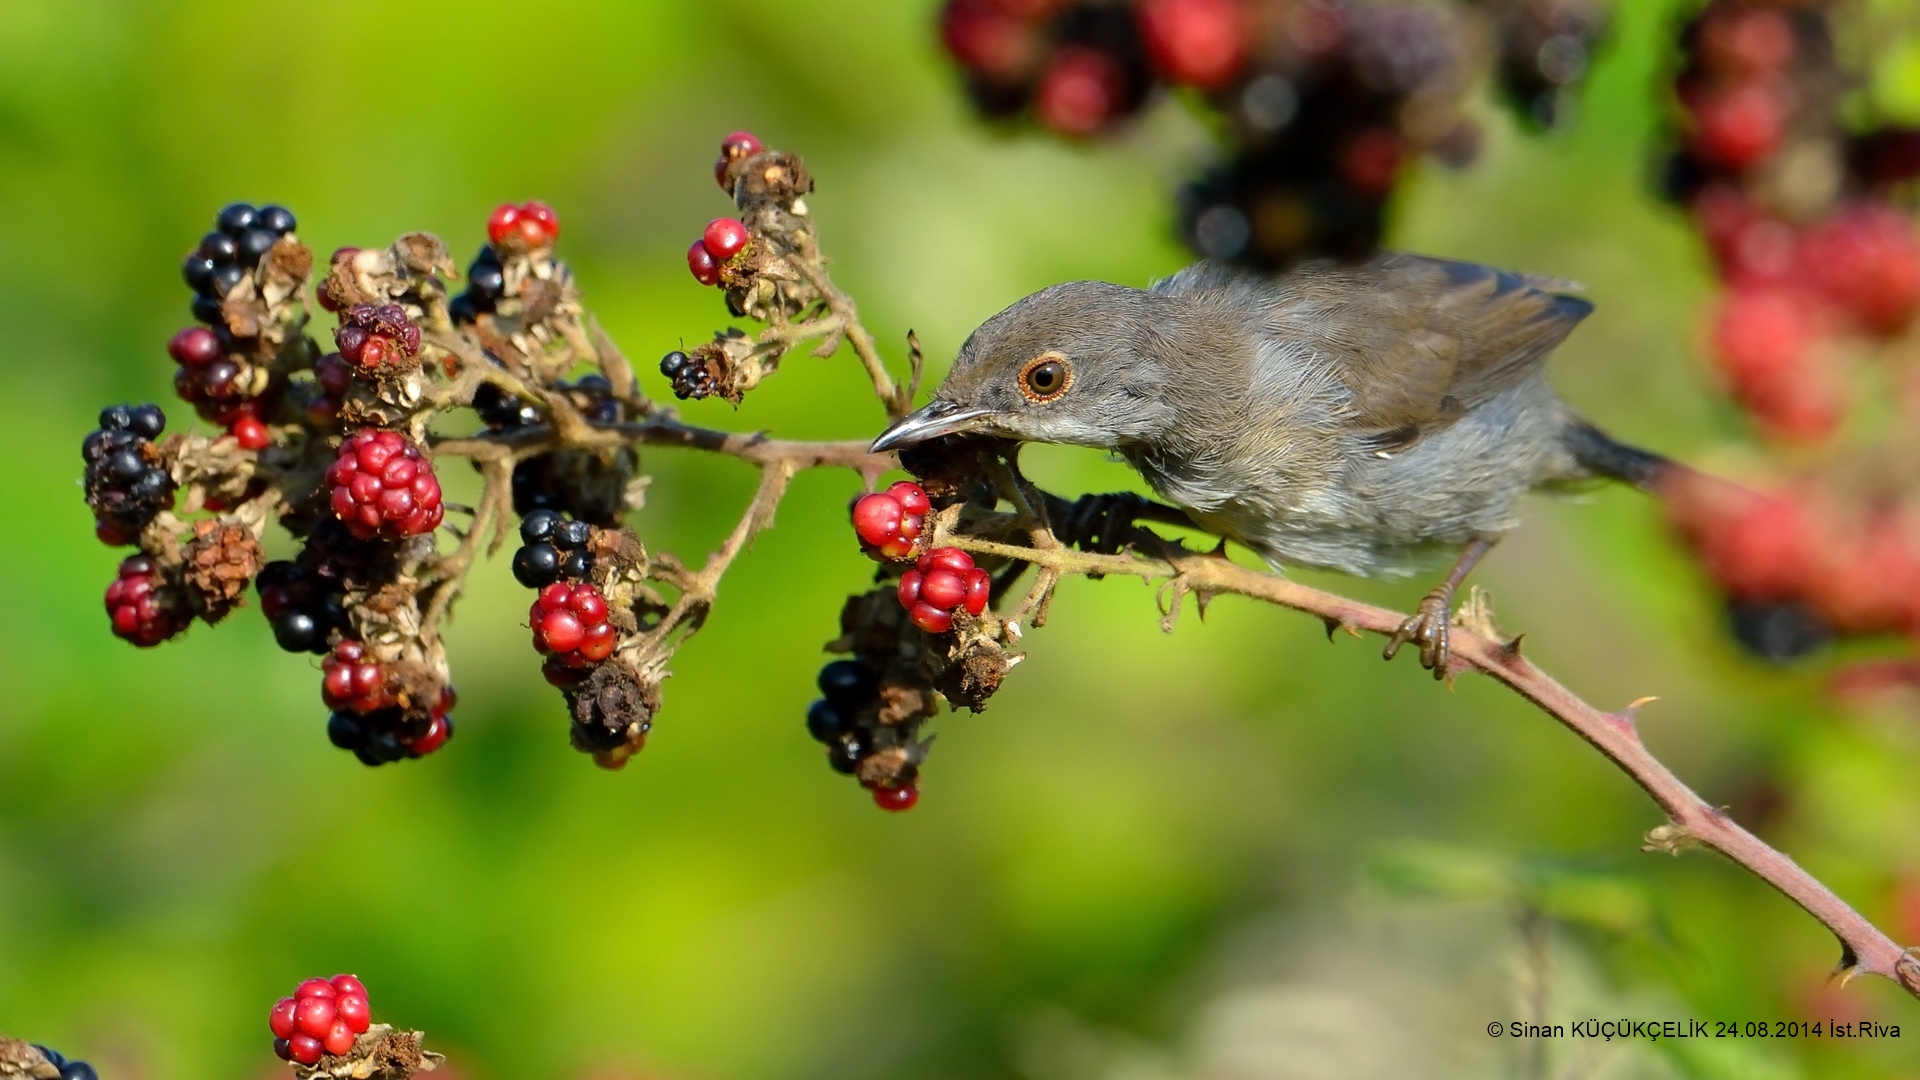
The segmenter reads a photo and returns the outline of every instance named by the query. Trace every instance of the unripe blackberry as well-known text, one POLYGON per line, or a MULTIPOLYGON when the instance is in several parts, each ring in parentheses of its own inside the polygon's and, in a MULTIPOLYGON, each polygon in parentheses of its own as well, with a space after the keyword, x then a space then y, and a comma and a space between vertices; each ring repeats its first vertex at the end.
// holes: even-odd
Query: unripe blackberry
POLYGON ((329 708, 365 714, 393 707, 395 697, 391 676, 385 666, 371 656, 362 642, 350 639, 341 641, 323 661, 322 697, 329 708))
POLYGON ((714 167, 715 179, 721 188, 731 193, 734 187, 729 180, 729 170, 733 163, 761 153, 765 148, 760 140, 747 131, 736 131, 725 137, 720 144, 720 151, 714 167))
POLYGON ((591 556, 586 549, 591 535, 591 528, 584 522, 568 520, 556 512, 542 509, 531 512, 522 521, 520 533, 524 543, 512 560, 512 569, 517 581, 526 587, 539 589, 557 582, 583 582, 592 568, 591 556))
POLYGON ((943 633, 950 629, 954 612, 960 608, 975 616, 983 612, 990 597, 991 575, 975 566, 970 557, 960 550, 951 547, 934 549, 921 557, 914 568, 902 576, 898 588, 899 601, 915 625, 929 633, 943 633))
POLYGON ((350 1052, 358 1035, 371 1027, 370 1008, 364 985, 354 976, 342 974, 330 980, 316 978, 303 981, 292 996, 280 999, 270 1011, 269 1027, 275 1037, 274 1052, 283 1059, 310 1066, 318 1062, 323 1053, 341 1057, 350 1052))
POLYGON ((440 487, 429 463, 413 442, 397 432, 364 430, 345 439, 326 477, 333 512, 358 539, 398 539, 433 532, 444 518, 440 487))
POLYGON ((420 330, 398 304, 357 305, 343 313, 341 324, 335 331, 335 339, 341 358, 359 372, 370 375, 389 370, 407 370, 413 366, 421 341, 420 330))
POLYGON ((102 411, 99 429, 89 434, 83 443, 85 497, 96 516, 100 538, 120 544, 130 543, 158 512, 173 505, 175 486, 152 441, 164 431, 166 417, 157 405, 117 406, 102 411))
POLYGON ((558 218, 553 209, 540 201, 529 201, 520 205, 504 204, 496 208, 486 224, 490 241, 495 245, 516 246, 530 251, 550 247, 557 239, 560 229, 558 218))
POLYGON ((154 559, 143 554, 124 559, 119 567, 117 577, 105 592, 105 608, 111 618, 113 634, 142 648, 154 646, 185 629, 190 618, 167 598, 157 594, 161 584, 154 559))
POLYGON ((702 234, 702 244, 717 263, 723 263, 731 259, 745 249, 750 242, 751 236, 746 225, 737 219, 728 217, 711 220, 702 234))
POLYGON ((687 261, 690 273, 700 284, 708 286, 718 285, 720 278, 719 262, 708 249, 703 241, 696 240, 687 250, 687 261))
POLYGON ((903 812, 912 808, 917 803, 918 793, 916 785, 895 786, 877 785, 872 788, 872 796, 875 803, 880 809, 893 813, 903 812))
POLYGON ((542 654, 554 657, 567 667, 584 668, 603 661, 613 654, 618 642, 618 632, 610 623, 607 602, 596 587, 585 583, 572 585, 556 582, 541 589, 539 597, 529 610, 534 648, 542 654))
POLYGON ((910 555, 923 530, 925 517, 931 508, 930 498, 921 486, 908 480, 892 484, 885 492, 869 494, 856 500, 852 512, 854 528, 867 554, 876 559, 901 559, 910 555))
POLYGON ((327 728, 328 739, 335 746, 353 753, 364 764, 370 767, 427 756, 450 740, 455 730, 454 719, 450 711, 456 701, 453 688, 445 687, 434 705, 424 714, 391 706, 364 713, 343 709, 330 713, 327 728))

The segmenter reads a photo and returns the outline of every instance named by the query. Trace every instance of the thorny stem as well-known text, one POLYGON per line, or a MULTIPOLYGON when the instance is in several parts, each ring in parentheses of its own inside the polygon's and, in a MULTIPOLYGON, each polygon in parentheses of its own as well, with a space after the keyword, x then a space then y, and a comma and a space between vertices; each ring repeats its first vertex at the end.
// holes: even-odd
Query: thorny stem
MULTIPOLYGON (((1766 881, 1827 927, 1843 946, 1839 972, 1843 980, 1864 973, 1886 977, 1920 998, 1920 954, 1901 947, 1792 859, 1774 849, 1695 793, 1647 749, 1636 728, 1637 702, 1616 714, 1591 706, 1521 656, 1519 643, 1496 640, 1489 621, 1483 626, 1457 626, 1450 636, 1453 672, 1480 671, 1516 691, 1606 755, 1658 803, 1670 821, 1648 833, 1645 849, 1675 853, 1696 843, 1714 849, 1766 881)), ((1138 576, 1144 581, 1168 580, 1177 597, 1191 591, 1203 600, 1217 594, 1236 594, 1317 615, 1332 629, 1392 635, 1402 622, 1403 615, 1239 566, 1219 555, 1197 554, 1138 528, 1131 535, 1142 554, 1101 555, 1057 547, 1041 550, 953 535, 946 542, 967 551, 1024 561, 1058 573, 1138 576)))

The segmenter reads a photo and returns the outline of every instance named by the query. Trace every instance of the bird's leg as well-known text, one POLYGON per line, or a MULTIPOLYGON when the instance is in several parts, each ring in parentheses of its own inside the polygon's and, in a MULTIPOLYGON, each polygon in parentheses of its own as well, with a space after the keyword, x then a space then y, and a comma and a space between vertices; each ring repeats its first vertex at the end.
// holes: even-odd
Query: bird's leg
POLYGON ((1383 653, 1385 659, 1392 660, 1404 643, 1413 642, 1419 644, 1421 665, 1432 671, 1436 679, 1446 678, 1449 662, 1448 632, 1453 599, 1457 589, 1494 544, 1492 539, 1478 538, 1468 544, 1445 579, 1421 600, 1414 615, 1404 621, 1389 639, 1383 653))

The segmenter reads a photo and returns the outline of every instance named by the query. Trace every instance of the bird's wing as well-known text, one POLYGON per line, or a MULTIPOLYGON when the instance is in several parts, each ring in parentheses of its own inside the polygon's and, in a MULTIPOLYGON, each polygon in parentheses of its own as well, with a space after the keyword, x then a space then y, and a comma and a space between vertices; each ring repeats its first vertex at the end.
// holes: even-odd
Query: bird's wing
POLYGON ((1564 293, 1579 286, 1563 280, 1518 274, 1465 263, 1390 252, 1362 264, 1310 263, 1260 285, 1265 335, 1289 352, 1310 348, 1351 393, 1349 422, 1388 449, 1408 445, 1532 374, 1593 308, 1588 301, 1564 293))

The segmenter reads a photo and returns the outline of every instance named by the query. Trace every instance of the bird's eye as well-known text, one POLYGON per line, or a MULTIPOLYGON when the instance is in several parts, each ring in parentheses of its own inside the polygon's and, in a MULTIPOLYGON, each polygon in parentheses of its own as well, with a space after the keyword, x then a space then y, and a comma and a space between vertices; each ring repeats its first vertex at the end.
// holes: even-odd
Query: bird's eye
POLYGON ((1056 354, 1050 353, 1036 358, 1023 369, 1019 379, 1019 390, 1028 400, 1035 403, 1045 403, 1059 398, 1067 389, 1071 381, 1071 371, 1065 359, 1056 354))

